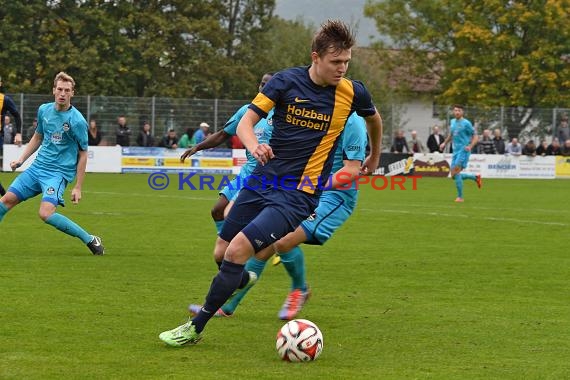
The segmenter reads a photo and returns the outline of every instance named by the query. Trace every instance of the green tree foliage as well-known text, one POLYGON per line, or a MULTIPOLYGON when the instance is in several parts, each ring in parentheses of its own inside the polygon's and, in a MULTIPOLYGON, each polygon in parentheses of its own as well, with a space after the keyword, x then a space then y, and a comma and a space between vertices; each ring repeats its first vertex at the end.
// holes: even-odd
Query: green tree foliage
POLYGON ((255 92, 257 82, 262 72, 284 68, 286 62, 297 65, 307 62, 308 54, 301 58, 299 54, 279 60, 298 40, 277 35, 294 30, 303 41, 310 32, 300 24, 281 20, 273 16, 276 0, 113 0, 61 0, 57 1, 31 0, 26 2, 0 0, 0 73, 9 92, 45 93, 50 91, 52 80, 57 71, 65 70, 78 80, 77 93, 116 96, 150 96, 220 98, 250 98, 255 92))
POLYGON ((462 103, 472 105, 492 107, 504 106, 509 107, 507 120, 521 129, 535 116, 533 110, 539 107, 570 107, 570 0, 523 1, 519 0, 471 0, 462 2, 451 0, 391 0, 380 2, 369 1, 365 8, 365 15, 374 18, 379 32, 392 40, 379 46, 384 49, 389 44, 399 49, 402 54, 394 55, 391 64, 395 67, 407 67, 411 75, 420 76, 430 72, 440 77, 437 101, 442 104, 462 103))

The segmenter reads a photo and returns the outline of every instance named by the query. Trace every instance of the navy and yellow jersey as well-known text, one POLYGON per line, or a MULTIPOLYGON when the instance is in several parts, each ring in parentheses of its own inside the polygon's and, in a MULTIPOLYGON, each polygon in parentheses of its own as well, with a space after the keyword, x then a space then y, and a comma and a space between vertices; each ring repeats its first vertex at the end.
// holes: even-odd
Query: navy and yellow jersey
POLYGON ((22 122, 21 121, 21 117, 18 111, 15 103, 11 97, 4 94, 0 92, 0 117, 1 115, 0 123, 2 131, 4 126, 4 117, 8 112, 13 116, 16 128, 15 133, 21 133, 22 122))
POLYGON ((275 74, 253 101, 249 107, 261 117, 265 117, 270 110, 274 107, 273 122, 274 129, 270 142, 275 157, 264 166, 258 165, 254 174, 271 179, 275 177, 291 179, 292 183, 296 183, 297 189, 310 194, 320 194, 319 182, 327 178, 331 172, 334 155, 341 134, 350 115, 354 112, 363 117, 374 115, 376 111, 368 91, 361 82, 343 78, 337 86, 318 86, 309 77, 309 67, 294 67, 275 74))

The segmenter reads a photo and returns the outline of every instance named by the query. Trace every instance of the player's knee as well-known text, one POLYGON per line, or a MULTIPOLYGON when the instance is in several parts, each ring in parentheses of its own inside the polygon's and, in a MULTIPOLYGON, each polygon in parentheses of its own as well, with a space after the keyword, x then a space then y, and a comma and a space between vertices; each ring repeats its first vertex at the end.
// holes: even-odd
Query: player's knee
POLYGON ((225 252, 224 259, 231 262, 240 264, 244 264, 254 252, 253 247, 247 238, 240 232, 230 243, 225 252))
POLYGON ((42 221, 46 222, 46 221, 54 212, 55 211, 43 208, 40 208, 38 215, 42 221))

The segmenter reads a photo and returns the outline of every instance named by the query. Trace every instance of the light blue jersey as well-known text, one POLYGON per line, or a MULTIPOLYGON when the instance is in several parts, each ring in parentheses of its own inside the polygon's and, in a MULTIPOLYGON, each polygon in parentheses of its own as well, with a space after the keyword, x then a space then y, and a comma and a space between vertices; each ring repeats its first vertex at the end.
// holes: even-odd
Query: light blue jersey
MULTIPOLYGON (((272 121, 273 109, 268 114, 266 118, 260 120, 254 127, 254 132, 259 143, 269 144, 273 129, 272 121)), ((248 104, 241 107, 226 123, 224 127, 224 131, 231 136, 235 136, 237 133, 237 127, 239 122, 246 112, 248 110, 249 104, 248 104)), ((247 162, 242 167, 240 171, 239 176, 243 178, 249 176, 257 165, 257 160, 252 156, 250 152, 246 150, 247 162)))
MULTIPOLYGON (((337 189, 326 190, 322 192, 319 202, 314 214, 301 223, 301 227, 304 231, 307 237, 306 244, 313 244, 322 245, 329 239, 338 228, 342 226, 352 213, 357 204, 358 191, 353 183, 351 188, 347 190, 337 189)), ((344 160, 357 160, 362 162, 365 158, 365 154, 367 143, 367 134, 364 119, 353 112, 347 121, 345 128, 340 137, 339 144, 335 153, 332 170, 333 174, 344 166, 344 160)))
POLYGON ((75 178, 79 151, 86 151, 88 148, 88 134, 87 136, 88 125, 84 117, 76 108, 72 106, 66 111, 57 111, 55 107, 55 103, 47 103, 39 106, 37 117, 38 122, 36 132, 44 136, 36 159, 31 166, 34 170, 50 173, 56 172, 61 174, 69 183, 75 178))
POLYGON ((464 118, 458 120, 454 118, 451 121, 451 128, 452 142, 453 152, 464 151, 465 147, 470 144, 475 132, 471 122, 464 118))
MULTIPOLYGON (((364 161, 365 157, 367 142, 367 133, 364 119, 355 113, 353 113, 348 119, 344 130, 340 137, 339 144, 335 152, 331 173, 334 173, 344 166, 344 160, 353 160, 364 161)), ((336 191, 344 194, 346 200, 352 200, 355 202, 358 192, 355 185, 354 182, 350 190, 339 190, 335 189, 330 191, 336 191)))

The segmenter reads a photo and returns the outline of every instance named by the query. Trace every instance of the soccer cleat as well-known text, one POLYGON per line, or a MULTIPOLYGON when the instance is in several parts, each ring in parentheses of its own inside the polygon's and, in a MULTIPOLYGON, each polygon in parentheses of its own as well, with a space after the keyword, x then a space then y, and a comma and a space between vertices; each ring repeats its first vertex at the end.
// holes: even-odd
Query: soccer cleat
POLYGON ((455 200, 455 202, 460 203, 464 202, 464 199, 459 197, 458 196, 455 200))
POLYGON ((482 181, 481 174, 477 174, 476 177, 476 183, 478 188, 481 189, 482 187, 482 181))
POLYGON ((6 193, 6 191, 2 185, 1 183, 0 186, 0 196, 4 196, 6 193))
POLYGON ((279 255, 275 254, 272 259, 272 265, 275 266, 279 265, 281 263, 281 259, 279 255))
MULTIPOLYGON (((188 307, 189 312, 194 316, 195 316, 199 313, 202 308, 202 305, 192 304, 191 303, 188 307)), ((234 314, 224 312, 221 307, 220 309, 218 309, 214 315, 214 317, 230 317, 234 314)))
POLYGON ((94 236, 91 242, 87 244, 88 247, 91 251, 93 255, 103 255, 104 253, 104 246, 102 245, 102 241, 100 237, 94 236))
POLYGON ((167 331, 163 332, 158 336, 161 340, 170 346, 176 347, 180 347, 187 344, 195 344, 199 342, 202 338, 203 333, 197 333, 195 327, 192 323, 191 318, 186 323, 174 329, 167 331))
POLYGON ((308 287, 307 290, 303 291, 300 289, 295 289, 289 293, 278 315, 280 320, 291 320, 295 318, 311 295, 310 289, 308 287))

